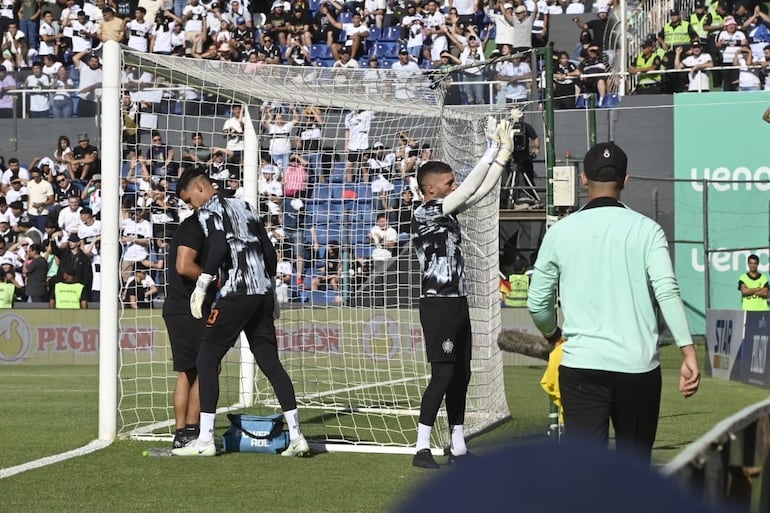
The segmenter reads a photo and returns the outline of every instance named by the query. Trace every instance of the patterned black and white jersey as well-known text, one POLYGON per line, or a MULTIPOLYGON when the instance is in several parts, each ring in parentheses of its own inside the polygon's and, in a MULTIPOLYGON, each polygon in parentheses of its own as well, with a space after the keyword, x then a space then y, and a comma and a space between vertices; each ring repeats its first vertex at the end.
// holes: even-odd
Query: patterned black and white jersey
POLYGON ((215 195, 197 211, 198 219, 207 237, 213 232, 219 230, 224 231, 228 248, 223 262, 217 274, 222 282, 221 297, 244 295, 266 294, 272 290, 273 282, 266 270, 266 261, 260 236, 264 231, 255 210, 243 200, 234 198, 225 198, 215 195))
POLYGON ((420 263, 422 274, 422 290, 421 297, 459 297, 467 295, 464 258, 460 246, 462 238, 460 224, 455 214, 443 215, 443 205, 444 198, 427 201, 415 209, 411 227, 413 243, 420 263))

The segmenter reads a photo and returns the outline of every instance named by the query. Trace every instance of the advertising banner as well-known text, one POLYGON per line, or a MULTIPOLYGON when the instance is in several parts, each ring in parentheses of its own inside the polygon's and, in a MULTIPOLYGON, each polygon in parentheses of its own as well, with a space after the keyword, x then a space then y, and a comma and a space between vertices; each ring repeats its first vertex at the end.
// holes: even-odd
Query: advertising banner
POLYGON ((746 312, 745 327, 743 341, 739 355, 740 365, 740 372, 732 379, 750 384, 770 388, 770 373, 767 372, 770 368, 767 364, 767 349, 770 332, 768 328, 769 312, 746 312))
POLYGON ((705 372, 713 377, 726 380, 735 379, 734 375, 740 372, 740 365, 736 365, 739 360, 739 354, 744 336, 745 312, 740 310, 708 310, 707 320, 706 349, 707 359, 705 372))
POLYGON ((745 92, 694 94, 679 94, 674 97, 675 178, 690 180, 675 183, 675 239, 680 242, 675 245, 676 273, 687 308, 691 331, 703 334, 705 327, 706 289, 704 279, 706 264, 709 268, 710 309, 739 309, 741 297, 737 289, 739 276, 747 270, 746 262, 748 254, 755 253, 760 257, 759 271, 766 274, 770 269, 768 254, 768 192, 770 188, 770 163, 764 150, 770 130, 770 125, 761 118, 770 103, 770 92, 745 92), (704 191, 703 179, 720 181, 714 182, 704 191), (709 255, 705 257, 703 241, 708 238, 709 255), (704 227, 704 210, 707 217, 704 227), (762 183, 751 183, 754 179, 762 183))

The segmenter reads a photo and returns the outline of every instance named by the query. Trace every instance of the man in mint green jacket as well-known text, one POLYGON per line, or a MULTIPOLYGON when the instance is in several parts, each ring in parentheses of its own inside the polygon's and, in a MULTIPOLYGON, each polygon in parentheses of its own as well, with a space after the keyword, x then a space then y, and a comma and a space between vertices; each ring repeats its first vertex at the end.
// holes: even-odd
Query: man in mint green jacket
POLYGON ((585 154, 582 181, 588 192, 588 203, 577 212, 559 221, 546 233, 539 251, 529 291, 528 308, 537 327, 552 344, 566 339, 558 374, 567 435, 607 443, 609 436, 609 420, 614 424, 617 449, 633 451, 649 462, 657 429, 661 392, 661 377, 658 340, 658 310, 662 314, 683 356, 679 388, 684 397, 692 396, 699 389, 700 373, 664 232, 654 221, 628 208, 618 200, 627 180, 627 158, 623 150, 613 143, 599 143, 585 154), (564 317, 563 330, 556 323, 556 295, 557 285, 564 317))

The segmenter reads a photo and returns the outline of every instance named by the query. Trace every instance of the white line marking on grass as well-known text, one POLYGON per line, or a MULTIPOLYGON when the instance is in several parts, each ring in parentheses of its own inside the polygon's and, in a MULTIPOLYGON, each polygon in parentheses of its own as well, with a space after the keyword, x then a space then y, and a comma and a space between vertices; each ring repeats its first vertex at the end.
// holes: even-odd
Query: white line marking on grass
POLYGON ((19 465, 3 469, 0 469, 0 479, 13 476, 26 471, 39 468, 73 458, 86 455, 105 448, 111 445, 112 441, 95 440, 82 447, 55 455, 42 458, 19 465))

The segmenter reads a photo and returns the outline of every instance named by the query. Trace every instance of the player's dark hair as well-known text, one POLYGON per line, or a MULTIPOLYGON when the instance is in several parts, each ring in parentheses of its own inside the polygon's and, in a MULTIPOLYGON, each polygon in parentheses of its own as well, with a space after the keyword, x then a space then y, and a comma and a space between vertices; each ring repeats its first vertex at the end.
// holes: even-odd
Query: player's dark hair
POLYGON ((758 255, 754 254, 750 254, 747 258, 747 262, 755 261, 758 263, 759 263, 759 259, 758 255))
POLYGON ((441 161, 427 161, 420 166, 417 172, 417 181, 421 192, 425 193, 423 186, 423 182, 426 176, 433 174, 453 173, 451 166, 441 161))
POLYGON ((182 191, 186 190, 194 181, 201 179, 209 180, 208 176, 204 168, 193 168, 183 173, 179 179, 176 186, 177 194, 182 191))

